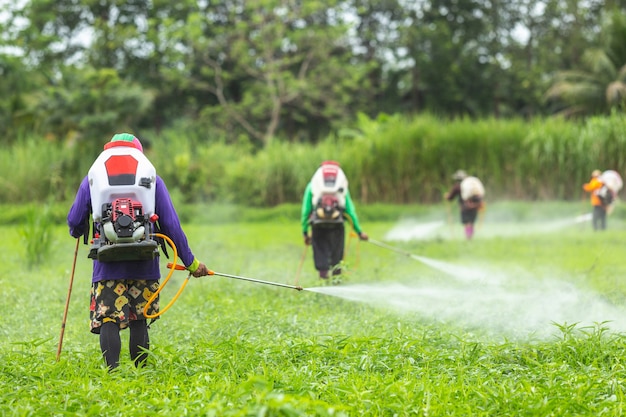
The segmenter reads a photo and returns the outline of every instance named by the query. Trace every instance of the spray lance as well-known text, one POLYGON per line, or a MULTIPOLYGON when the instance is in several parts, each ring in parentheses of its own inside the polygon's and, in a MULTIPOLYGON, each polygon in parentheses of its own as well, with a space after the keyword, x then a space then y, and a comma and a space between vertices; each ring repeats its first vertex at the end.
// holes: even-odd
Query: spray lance
POLYGON ((380 247, 391 250, 396 252, 407 256, 411 256, 411 254, 410 253, 395 247, 391 246, 379 241, 370 238, 369 240, 368 238, 368 242, 380 247))
POLYGON ((377 240, 369 238, 367 241, 375 245, 401 254, 409 257, 416 260, 421 261, 423 260, 421 258, 416 255, 410 253, 403 250, 386 244, 377 240))
MULTIPOLYGON (((302 292, 303 287, 295 285, 291 285, 274 282, 256 279, 240 276, 222 273, 209 270, 207 275, 213 275, 242 280, 263 284, 283 287, 297 290, 302 292)), ((167 267, 170 268, 174 265, 174 269, 179 270, 183 270, 187 269, 182 265, 178 264, 167 263, 167 267)))
MULTIPOLYGON (((151 315, 148 311, 150 306, 155 300, 157 296, 166 285, 175 270, 186 270, 186 266, 173 263, 168 263, 167 267, 170 271, 163 283, 159 287, 148 300, 144 306, 143 313, 146 318, 153 319, 161 315, 171 307, 178 298, 187 284, 192 275, 190 272, 187 277, 171 301, 157 313, 151 315)), ((230 278, 244 280, 264 284, 284 287, 294 289, 301 291, 304 289, 300 286, 295 286, 273 282, 266 281, 245 277, 221 273, 209 270, 207 275, 216 275, 230 278)), ((173 241, 165 235, 156 233, 155 236, 161 237, 167 241, 173 249, 174 253, 174 259, 177 259, 177 251, 173 241)))

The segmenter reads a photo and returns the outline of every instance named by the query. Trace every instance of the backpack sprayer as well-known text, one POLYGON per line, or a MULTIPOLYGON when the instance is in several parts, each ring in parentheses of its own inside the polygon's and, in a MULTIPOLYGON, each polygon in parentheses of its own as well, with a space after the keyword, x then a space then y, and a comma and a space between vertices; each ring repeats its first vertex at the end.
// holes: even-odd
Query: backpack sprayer
POLYGON ((88 258, 96 259, 101 262, 111 262, 155 259, 158 254, 158 243, 151 238, 152 224, 158 220, 155 210, 156 169, 139 149, 124 147, 112 147, 103 151, 93 164, 88 173, 94 230, 94 237, 88 258))
POLYGON ((343 213, 345 208, 346 196, 348 188, 348 182, 344 173, 337 163, 330 161, 325 161, 314 174, 311 180, 311 187, 312 197, 315 207, 311 215, 311 221, 313 224, 324 223, 339 223, 343 222, 343 213))

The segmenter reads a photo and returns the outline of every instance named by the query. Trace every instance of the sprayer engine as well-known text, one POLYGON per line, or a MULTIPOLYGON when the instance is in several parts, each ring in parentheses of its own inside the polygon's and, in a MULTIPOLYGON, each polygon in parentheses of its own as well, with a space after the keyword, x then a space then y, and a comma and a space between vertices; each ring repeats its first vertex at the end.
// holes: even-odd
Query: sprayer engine
POLYGON ((334 195, 330 194, 326 194, 322 196, 319 202, 316 210, 316 214, 319 219, 332 220, 336 220, 340 218, 341 212, 339 205, 338 200, 334 195))
POLYGON ((146 232, 146 220, 143 215, 143 207, 140 202, 132 200, 129 198, 119 198, 111 203, 102 204, 102 230, 108 243, 132 242, 136 242, 145 238, 146 232))
POLYGON ((158 253, 157 242, 150 238, 150 224, 153 220, 145 218, 142 203, 128 198, 119 198, 110 203, 102 204, 102 220, 97 227, 89 257, 104 262, 109 262, 133 260, 144 260, 153 259, 158 253))
POLYGON ((115 199, 112 203, 105 204, 103 208, 103 222, 105 235, 109 241, 115 242, 126 241, 136 241, 141 239, 145 233, 142 203, 126 198, 115 199))

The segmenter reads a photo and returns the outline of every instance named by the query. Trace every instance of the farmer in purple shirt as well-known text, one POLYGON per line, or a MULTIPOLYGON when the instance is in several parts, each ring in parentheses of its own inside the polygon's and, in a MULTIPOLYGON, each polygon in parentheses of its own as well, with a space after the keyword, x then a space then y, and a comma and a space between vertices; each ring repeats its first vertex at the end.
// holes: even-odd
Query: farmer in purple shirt
MULTIPOLYGON (((90 313, 91 325, 91 332, 100 335, 100 346, 107 366, 111 370, 118 366, 121 348, 120 330, 128 327, 130 331, 129 342, 130 355, 136 366, 143 366, 146 362, 149 345, 148 325, 143 310, 148 300, 158 289, 160 276, 158 252, 152 259, 142 260, 129 260, 104 262, 94 259, 93 266, 90 313)), ((158 218, 159 233, 163 234, 171 239, 176 247, 178 256, 194 277, 206 276, 210 273, 205 264, 194 258, 165 184, 161 178, 155 175, 153 194, 154 213, 158 218)), ((78 238, 88 233, 89 216, 92 215, 92 191, 89 184, 94 180, 85 176, 81 183, 67 218, 71 236, 78 238)), ((115 134, 111 141, 105 145, 105 150, 114 148, 119 154, 119 148, 143 151, 142 145, 137 138, 129 133, 115 134)), ((158 295, 146 312, 149 317, 159 313, 158 295)))

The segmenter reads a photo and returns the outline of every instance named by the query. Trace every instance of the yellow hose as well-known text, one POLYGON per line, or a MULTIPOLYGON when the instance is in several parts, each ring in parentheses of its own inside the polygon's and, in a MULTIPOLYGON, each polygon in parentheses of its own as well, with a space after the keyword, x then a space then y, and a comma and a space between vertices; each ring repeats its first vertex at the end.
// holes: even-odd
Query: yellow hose
MULTIPOLYGON (((155 314, 151 315, 148 314, 148 308, 154 301, 158 295, 165 286, 173 274, 175 270, 175 263, 173 263, 171 267, 170 271, 167 276, 163 282, 159 287, 155 293, 150 297, 143 309, 143 313, 144 317, 150 319, 158 317, 164 313, 173 305, 180 295, 187 284, 191 276, 191 272, 187 277, 178 291, 173 298, 165 307, 155 314)), ((173 250, 174 255, 173 259, 177 260, 177 251, 176 247, 174 243, 170 238, 163 234, 156 233, 150 235, 160 237, 164 239, 169 243, 173 250)))

